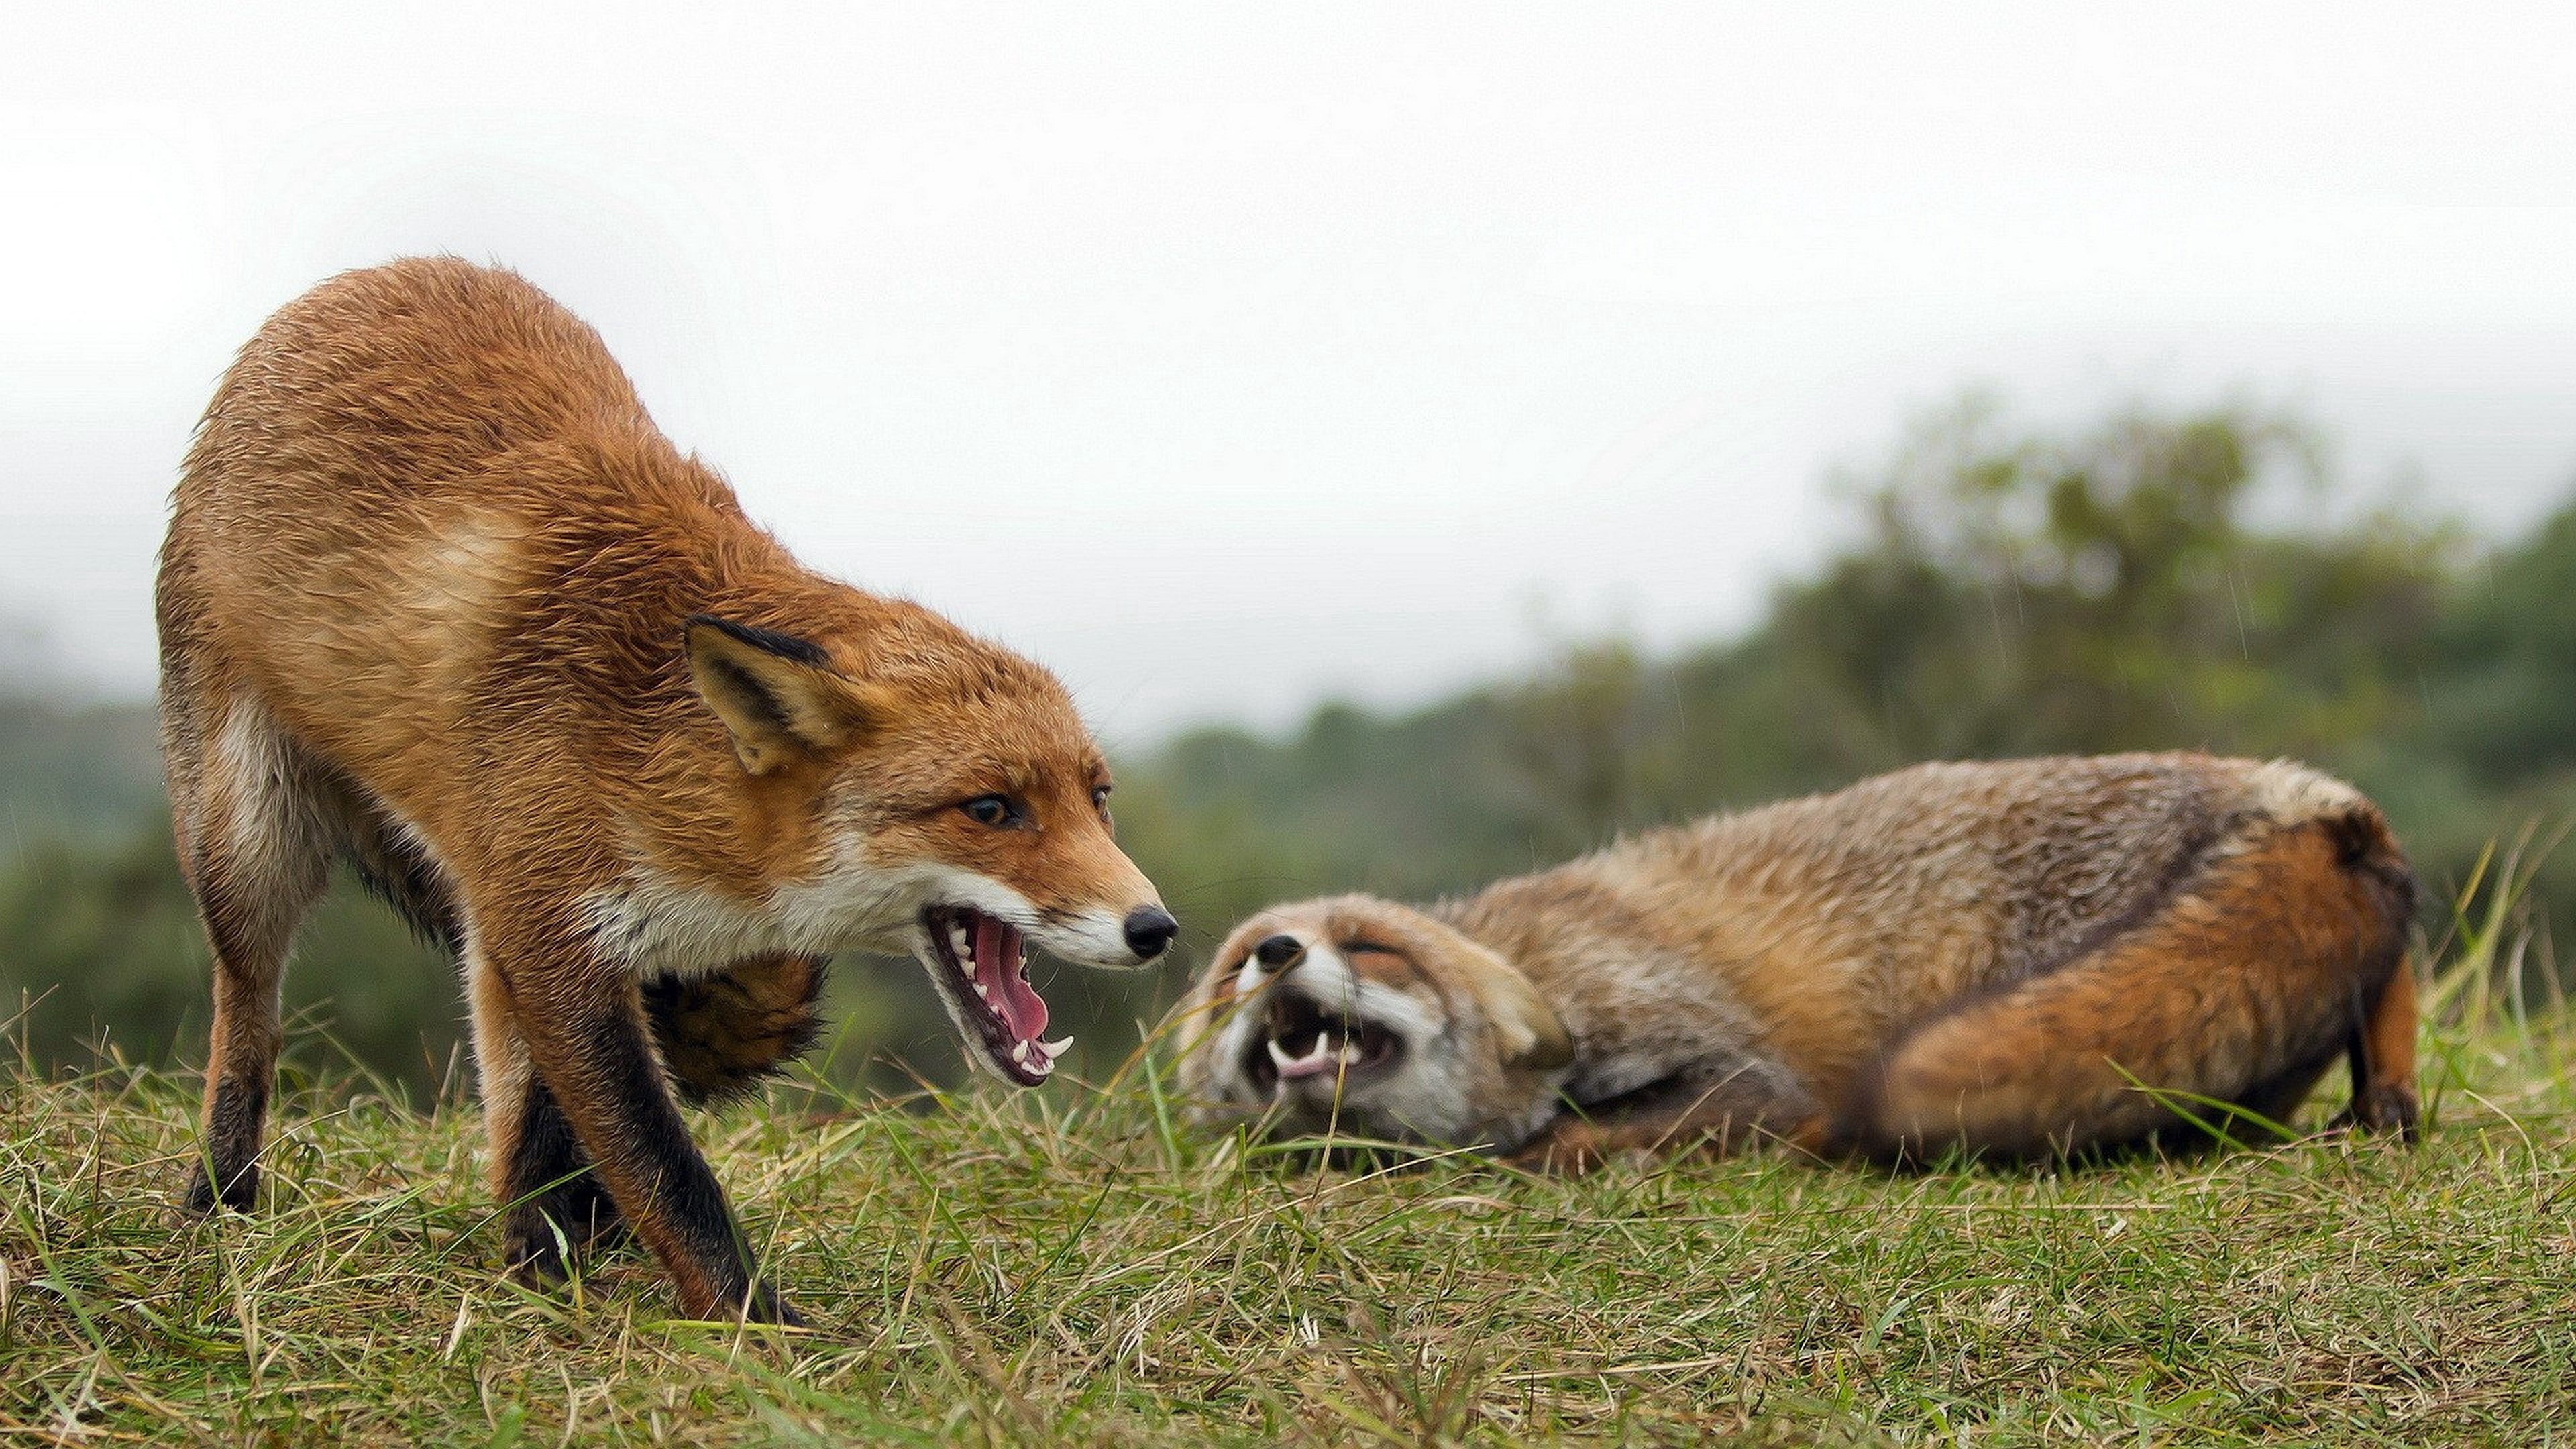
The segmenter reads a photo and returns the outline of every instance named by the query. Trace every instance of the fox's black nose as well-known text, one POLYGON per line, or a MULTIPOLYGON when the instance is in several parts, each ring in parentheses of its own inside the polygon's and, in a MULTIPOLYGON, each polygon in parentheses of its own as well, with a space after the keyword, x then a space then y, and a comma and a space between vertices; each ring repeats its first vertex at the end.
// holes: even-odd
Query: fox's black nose
POLYGON ((1178 933, 1178 924, 1170 914, 1157 905, 1137 908, 1124 919, 1123 928, 1126 943, 1140 960, 1150 960, 1161 953, 1178 933))
POLYGON ((1303 955, 1304 945, 1296 936, 1283 933, 1266 938, 1255 947, 1254 955, 1262 965, 1275 969, 1289 964, 1303 955))

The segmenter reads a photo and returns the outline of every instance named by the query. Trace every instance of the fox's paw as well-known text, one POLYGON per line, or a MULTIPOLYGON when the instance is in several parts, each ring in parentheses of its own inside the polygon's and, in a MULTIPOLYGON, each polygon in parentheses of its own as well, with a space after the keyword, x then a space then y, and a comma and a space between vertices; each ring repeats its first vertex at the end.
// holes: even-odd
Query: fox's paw
POLYGON ((629 1231, 612 1198, 587 1174, 511 1210, 505 1229, 505 1260, 512 1274, 528 1285, 543 1287, 559 1283, 567 1276, 571 1262, 624 1241, 629 1231))
POLYGON ((1573 1121, 1554 1126, 1504 1158, 1509 1165, 1531 1173, 1572 1176, 1585 1174, 1600 1168, 1610 1157, 1613 1146, 1604 1134, 1587 1122, 1573 1121))
POLYGON ((255 1207, 260 1172, 256 1164, 246 1164, 235 1172, 219 1194, 205 1164, 201 1161, 192 1169, 189 1182, 181 1203, 181 1212, 187 1218, 201 1218, 212 1215, 218 1206, 237 1212, 250 1213, 255 1207))
POLYGON ((755 1284, 744 1307, 746 1320, 753 1323, 769 1324, 789 1328, 803 1328, 809 1326, 806 1318, 792 1306, 768 1283, 760 1282, 755 1284))
POLYGON ((2343 1131, 2395 1132, 2406 1144, 2420 1140, 2418 1095, 2412 1083, 2374 1083, 2356 1094, 2350 1105, 2329 1123, 2329 1130, 2343 1131))

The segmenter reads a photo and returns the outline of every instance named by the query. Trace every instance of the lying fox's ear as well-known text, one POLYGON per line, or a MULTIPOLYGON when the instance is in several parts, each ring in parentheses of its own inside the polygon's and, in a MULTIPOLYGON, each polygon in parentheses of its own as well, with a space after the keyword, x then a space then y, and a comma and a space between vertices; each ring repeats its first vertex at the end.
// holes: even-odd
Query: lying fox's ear
POLYGON ((698 693, 725 725, 743 767, 754 775, 765 773, 799 754, 829 751, 860 735, 891 711, 883 690, 834 674, 824 651, 810 641, 708 615, 695 615, 686 622, 685 643, 689 669, 698 693))
POLYGON ((1505 1066, 1536 1071, 1552 1070, 1569 1064, 1573 1058, 1572 1041, 1561 1020, 1522 972, 1498 955, 1479 949, 1465 954, 1479 986, 1475 994, 1492 1021, 1505 1066))

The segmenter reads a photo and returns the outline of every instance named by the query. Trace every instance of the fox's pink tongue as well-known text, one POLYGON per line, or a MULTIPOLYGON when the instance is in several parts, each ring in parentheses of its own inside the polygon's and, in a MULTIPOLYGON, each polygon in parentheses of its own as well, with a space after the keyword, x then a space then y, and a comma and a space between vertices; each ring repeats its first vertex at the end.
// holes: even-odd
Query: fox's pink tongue
POLYGON ((977 919, 976 957, 989 994, 987 1001, 1018 1040, 1036 1040, 1046 1028, 1049 1008, 1020 973, 1022 942, 1017 929, 986 915, 977 919))

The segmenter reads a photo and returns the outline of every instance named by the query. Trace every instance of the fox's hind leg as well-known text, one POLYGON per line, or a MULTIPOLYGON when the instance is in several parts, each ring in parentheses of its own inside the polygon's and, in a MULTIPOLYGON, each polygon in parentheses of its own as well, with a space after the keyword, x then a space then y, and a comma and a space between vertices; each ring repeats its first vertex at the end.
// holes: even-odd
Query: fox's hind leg
POLYGON ((2400 979, 2412 881, 2373 812, 2276 827, 2217 858, 2149 920, 2048 974, 1968 999, 1901 1035, 1837 1115, 1837 1145, 1883 1160, 1921 1160, 1951 1148, 2003 1158, 2030 1158, 2194 1133, 2196 1122, 2225 1128, 2231 1107, 2280 1119, 2294 1111, 2335 1056, 2359 1040, 2382 1050, 2363 1070, 2385 1099, 2364 1104, 2365 1121, 2394 1115, 2399 1094, 2411 1097, 2412 1036, 2397 1044, 2413 997, 2400 979))
POLYGON ((332 842, 325 776, 309 755, 247 694, 208 699, 174 671, 165 679, 164 745, 181 866, 203 924, 212 957, 213 1022, 203 1114, 203 1149, 184 1201, 191 1212, 204 1213, 217 1204, 248 1211, 255 1199, 264 1122, 282 1039, 280 992, 285 961, 295 933, 326 884, 332 842))

